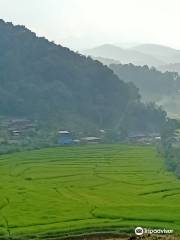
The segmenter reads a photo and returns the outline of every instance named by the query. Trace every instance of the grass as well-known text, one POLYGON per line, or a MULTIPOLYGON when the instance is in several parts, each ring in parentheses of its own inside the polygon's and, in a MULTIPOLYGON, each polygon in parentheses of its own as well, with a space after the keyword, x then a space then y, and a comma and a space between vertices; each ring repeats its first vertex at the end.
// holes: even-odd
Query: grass
POLYGON ((46 149, 0 156, 0 236, 9 238, 17 236, 19 240, 21 236, 30 235, 36 239, 57 239, 58 236, 70 233, 75 233, 107 231, 131 231, 136 226, 174 229, 176 233, 180 233, 180 181, 176 179, 173 175, 165 170, 163 159, 157 153, 154 146, 101 145, 95 145, 93 146, 73 147, 46 149))

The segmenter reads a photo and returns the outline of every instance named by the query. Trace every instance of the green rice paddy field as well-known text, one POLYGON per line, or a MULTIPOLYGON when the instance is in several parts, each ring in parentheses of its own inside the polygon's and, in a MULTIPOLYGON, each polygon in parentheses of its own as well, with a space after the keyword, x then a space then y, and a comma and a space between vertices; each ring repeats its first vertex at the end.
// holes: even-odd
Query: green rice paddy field
POLYGON ((153 228, 163 228, 174 229, 176 233, 180 233, 180 180, 177 180, 173 174, 166 171, 163 160, 158 154, 153 146, 102 145, 101 145, 72 147, 46 149, 0 156, 0 239, 17 237, 17 239, 52 239, 59 239, 58 237, 68 233, 104 232, 108 231, 131 232, 137 226, 153 228))

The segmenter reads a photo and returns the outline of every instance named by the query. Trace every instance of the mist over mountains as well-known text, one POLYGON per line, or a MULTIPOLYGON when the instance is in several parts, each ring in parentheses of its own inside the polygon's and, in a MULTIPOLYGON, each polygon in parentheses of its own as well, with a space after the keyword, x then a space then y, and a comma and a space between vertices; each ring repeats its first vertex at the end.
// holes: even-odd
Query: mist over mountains
POLYGON ((169 71, 170 72, 178 72, 176 73, 180 74, 180 62, 176 62, 178 63, 172 63, 164 65, 159 66, 158 69, 162 71, 163 72, 169 71))
POLYGON ((180 97, 180 76, 175 72, 165 72, 163 73, 157 69, 148 67, 147 65, 143 66, 138 66, 131 64, 111 64, 109 67, 122 79, 126 82, 131 82, 139 88, 142 98, 144 102, 154 102, 162 106, 168 112, 169 116, 176 116, 180 115, 180 109, 179 105, 180 97))
POLYGON ((156 44, 145 44, 139 45, 135 47, 127 48, 124 49, 114 45, 106 44, 101 46, 83 51, 84 55, 89 55, 98 59, 104 63, 108 62, 115 63, 112 61, 117 61, 122 64, 126 64, 131 63, 142 66, 144 65, 153 66, 161 70, 166 71, 175 71, 179 72, 179 67, 178 63, 180 63, 180 50, 177 50, 169 47, 156 44))
POLYGON ((162 61, 166 63, 175 63, 180 61, 180 50, 178 50, 165 46, 154 44, 145 44, 130 48, 139 52, 153 56, 162 61))
POLYGON ((163 61, 149 54, 144 53, 132 48, 128 49, 124 49, 113 45, 107 44, 92 49, 86 50, 83 52, 85 55, 89 55, 96 58, 100 57, 108 59, 112 59, 118 61, 123 64, 132 63, 138 65, 144 65, 146 64, 152 66, 163 65, 164 63, 163 61))
POLYGON ((124 49, 117 46, 107 44, 99 47, 87 50, 84 53, 93 57, 101 62, 105 65, 109 66, 118 76, 126 82, 133 82, 140 90, 140 94, 142 95, 144 102, 154 102, 162 106, 168 112, 170 116, 179 116, 180 112, 179 104, 180 96, 180 78, 178 74, 180 73, 180 51, 172 48, 160 45, 154 44, 143 44, 133 47, 124 49))

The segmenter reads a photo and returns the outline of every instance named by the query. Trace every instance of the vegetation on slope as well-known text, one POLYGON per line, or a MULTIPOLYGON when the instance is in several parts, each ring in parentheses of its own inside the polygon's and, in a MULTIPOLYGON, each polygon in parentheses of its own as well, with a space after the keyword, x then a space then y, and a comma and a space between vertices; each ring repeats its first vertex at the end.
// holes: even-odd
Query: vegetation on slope
POLYGON ((178 72, 179 75, 180 73, 180 63, 178 62, 176 63, 172 63, 164 65, 159 66, 159 68, 160 70, 166 72, 164 71, 174 72, 178 72))
POLYGON ((165 157, 167 169, 175 173, 176 177, 180 179, 180 124, 179 120, 169 120, 165 125, 161 135, 161 152, 162 152, 164 157, 165 157))
POLYGON ((147 102, 151 101, 163 106, 168 112, 173 113, 180 113, 179 103, 180 93, 179 95, 180 85, 180 78, 177 72, 167 72, 163 73, 159 71, 154 68, 150 68, 147 66, 136 66, 132 64, 128 64, 124 65, 120 64, 113 64, 109 67, 120 77, 125 81, 134 83, 140 90, 140 94, 142 95, 143 100, 147 102))
POLYGON ((148 116, 144 119, 145 129, 151 131, 153 126, 154 130, 158 129, 165 119, 164 114, 160 109, 148 108, 140 102, 138 90, 133 84, 127 84, 120 80, 111 70, 100 63, 91 59, 73 52, 68 49, 49 41, 42 37, 38 37, 29 30, 22 26, 15 26, 10 23, 6 23, 1 20, 0 25, 0 106, 1 116, 12 116, 25 117, 47 123, 52 127, 75 129, 90 129, 119 128, 127 118, 127 113, 131 115, 131 113, 138 109, 136 116, 139 120, 144 108, 154 119, 152 125, 148 116), (163 121, 159 124, 159 119, 163 121))

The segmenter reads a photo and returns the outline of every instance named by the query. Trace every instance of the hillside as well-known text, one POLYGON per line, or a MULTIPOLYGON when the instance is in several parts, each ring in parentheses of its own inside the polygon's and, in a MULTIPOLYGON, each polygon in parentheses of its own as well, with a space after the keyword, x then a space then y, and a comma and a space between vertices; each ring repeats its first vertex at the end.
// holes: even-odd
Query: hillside
POLYGON ((1 208, 0 223, 0 239, 16 239, 20 240, 27 239, 61 239, 62 236, 66 235, 94 232, 108 232, 134 233, 134 228, 138 226, 150 228, 173 229, 176 234, 180 232, 180 209, 179 205, 180 197, 180 180, 176 179, 174 175, 166 171, 164 165, 164 161, 157 153, 155 147, 147 146, 117 145, 98 145, 82 147, 44 149, 42 150, 5 155, 0 157, 1 166, 0 171, 1 178, 0 193, 0 204, 1 208))
POLYGON ((113 64, 109 67, 120 77, 125 81, 134 83, 140 90, 142 97, 145 102, 155 102, 164 107, 168 111, 170 115, 175 114, 180 114, 179 102, 180 98, 179 89, 180 91, 180 78, 178 74, 174 72, 167 72, 163 73, 158 70, 154 68, 150 68, 147 66, 136 66, 132 64, 128 64, 124 65, 120 64, 113 64))
POLYGON ((162 65, 158 67, 158 69, 164 72, 166 71, 173 72, 178 72, 176 73, 180 74, 180 62, 178 63, 173 63, 165 65, 162 65))
POLYGON ((108 44, 106 44, 101 46, 83 51, 83 54, 92 56, 93 58, 98 60, 104 64, 107 65, 114 64, 118 64, 118 62, 122 64, 127 64, 131 63, 138 66, 138 65, 142 66, 144 65, 153 66, 162 71, 173 71, 180 72, 179 68, 180 58, 180 50, 174 49, 169 47, 156 44, 146 44, 138 45, 134 47, 128 48, 125 49, 114 45, 108 44))
POLYGON ((160 60, 153 56, 148 54, 142 53, 136 50, 132 49, 124 49, 114 45, 106 44, 95 48, 84 51, 82 52, 86 55, 89 55, 93 57, 100 58, 112 59, 120 62, 123 64, 132 63, 136 65, 145 65, 154 66, 163 65, 165 61, 161 60, 160 60))
MULTIPOLYGON (((130 113, 138 109, 141 113, 146 107, 140 103, 138 90, 131 84, 127 84, 122 81, 108 68, 99 62, 73 52, 68 49, 49 41, 42 37, 37 37, 36 34, 27 29, 23 26, 15 26, 11 23, 6 23, 1 19, 0 24, 0 106, 1 116, 22 117, 26 117, 30 119, 37 120, 47 123, 52 127, 74 129, 94 129, 113 128, 122 124, 130 113)), ((163 114, 157 109, 154 119, 157 118, 153 123, 153 128, 148 116, 145 121, 145 129, 152 128, 158 129, 164 120, 163 114)), ((147 108, 152 116, 154 116, 154 110, 147 108)))
POLYGON ((150 55, 158 59, 167 63, 175 63, 180 62, 180 50, 177 50, 169 47, 156 44, 143 44, 129 49, 132 50, 137 51, 141 53, 150 55))
POLYGON ((110 58, 96 57, 92 56, 93 59, 98 61, 102 63, 104 65, 108 66, 112 64, 119 64, 121 63, 117 60, 112 59, 110 58))

